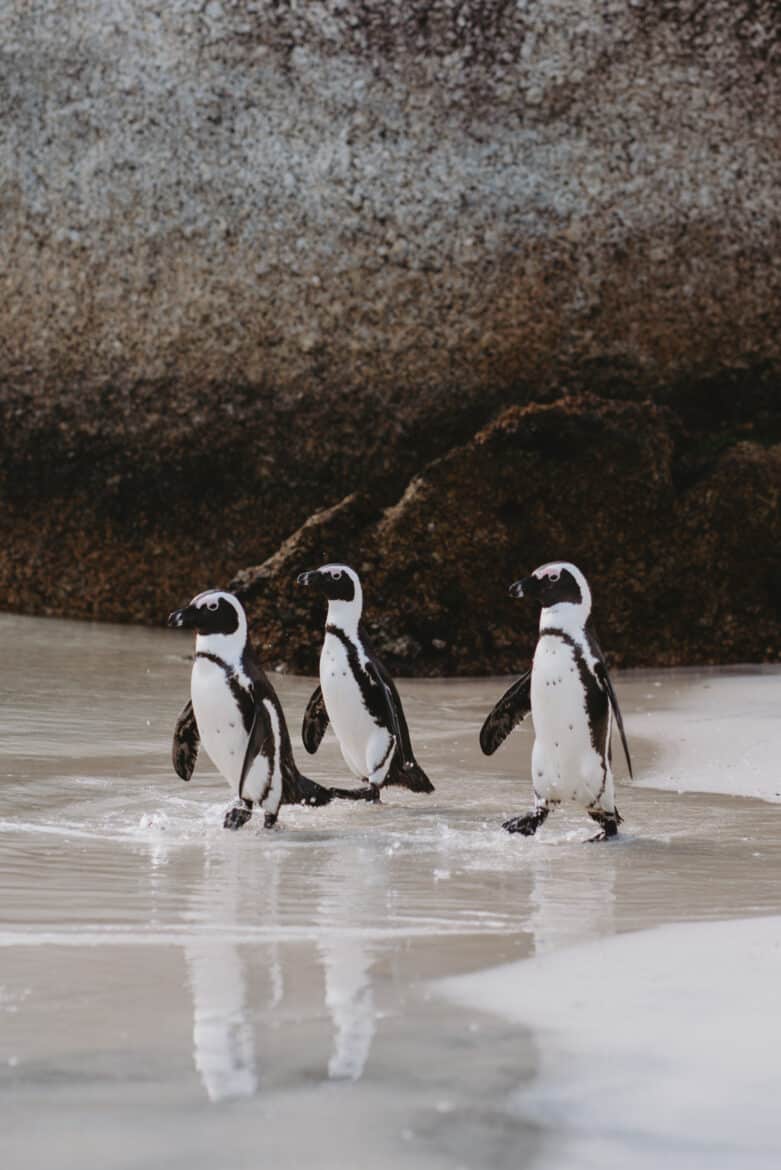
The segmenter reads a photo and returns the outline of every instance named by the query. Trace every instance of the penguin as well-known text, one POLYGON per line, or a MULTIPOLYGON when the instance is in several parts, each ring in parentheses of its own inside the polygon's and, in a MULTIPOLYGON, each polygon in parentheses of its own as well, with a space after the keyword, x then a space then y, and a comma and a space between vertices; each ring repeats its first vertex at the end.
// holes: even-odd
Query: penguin
POLYGON ((288 729, 279 700, 250 643, 245 609, 233 594, 215 589, 198 594, 187 606, 169 614, 168 627, 195 629, 196 648, 191 677, 191 697, 176 722, 171 753, 175 771, 185 781, 191 780, 201 741, 215 765, 237 795, 237 804, 226 812, 224 828, 238 830, 249 820, 256 805, 264 810, 264 827, 274 827, 281 803, 327 804, 339 791, 326 789, 300 774, 294 760, 288 729))
POLYGON ((510 596, 531 599, 541 604, 539 636, 531 668, 507 690, 487 717, 479 735, 483 753, 491 756, 513 729, 531 710, 535 736, 532 758, 534 809, 502 824, 508 832, 532 836, 548 816, 552 808, 565 801, 581 806, 602 830, 591 841, 600 841, 615 837, 622 819, 616 807, 611 762, 611 738, 613 718, 618 726, 631 778, 632 766, 621 713, 603 656, 590 622, 591 593, 584 574, 572 563, 552 562, 535 569, 532 575, 510 585, 510 596))
POLYGON ((325 635, 320 661, 320 682, 306 707, 301 737, 308 752, 316 753, 330 720, 346 764, 355 776, 368 782, 367 787, 353 790, 354 799, 378 800, 382 785, 402 785, 416 792, 433 792, 434 787, 415 759, 400 698, 393 681, 371 646, 361 622, 363 599, 361 584, 356 572, 344 564, 330 564, 298 575, 297 582, 323 593, 328 601, 325 635))

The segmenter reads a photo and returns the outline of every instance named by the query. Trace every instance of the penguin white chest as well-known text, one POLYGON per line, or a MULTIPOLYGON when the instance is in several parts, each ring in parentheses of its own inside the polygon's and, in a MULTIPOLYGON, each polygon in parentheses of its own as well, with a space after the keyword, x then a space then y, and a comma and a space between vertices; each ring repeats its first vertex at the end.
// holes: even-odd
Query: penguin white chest
POLYGON ((547 635, 540 638, 534 656, 531 684, 532 717, 535 731, 535 741, 532 764, 534 789, 541 796, 554 800, 573 800, 586 804, 595 798, 602 781, 602 761, 593 748, 587 712, 585 692, 574 648, 567 642, 557 636, 547 635))
POLYGON ((346 761, 356 775, 363 776, 367 775, 367 750, 370 740, 378 733, 378 725, 366 709, 359 684, 349 660, 347 648, 339 637, 326 633, 320 660, 320 682, 329 719, 346 761))
POLYGON ((218 664, 204 658, 195 658, 191 679, 191 699, 202 743, 214 764, 237 793, 248 739, 238 703, 229 685, 224 669, 218 664))

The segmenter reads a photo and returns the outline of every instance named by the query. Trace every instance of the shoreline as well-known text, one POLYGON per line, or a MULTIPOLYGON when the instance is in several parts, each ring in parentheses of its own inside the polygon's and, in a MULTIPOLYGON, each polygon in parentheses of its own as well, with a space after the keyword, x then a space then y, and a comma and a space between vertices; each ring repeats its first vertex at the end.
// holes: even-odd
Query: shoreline
MULTIPOLYGON (((629 998, 647 988, 662 937, 693 939, 716 918, 781 920, 781 841, 766 802, 658 790, 675 775, 656 736, 660 726, 709 746, 700 708, 717 723, 752 712, 763 731, 777 728, 776 699, 781 670, 726 671, 686 672, 646 671, 615 674, 641 784, 620 785, 626 832, 606 847, 583 846, 592 826, 560 811, 533 841, 509 839, 500 824, 529 801, 530 720, 489 761, 480 754, 476 730, 508 679, 402 680, 400 687, 416 750, 437 788, 427 799, 392 789, 380 807, 287 808, 280 829, 269 835, 256 825, 228 835, 220 827, 230 792, 204 760, 188 785, 173 776, 169 752, 172 726, 186 695, 191 645, 164 631, 62 622, 0 617, 7 655, 0 683, 2 953, 0 1103, 14 1103, 14 1132, 0 1139, 0 1148, 35 1169, 62 1154, 62 1125, 73 1133, 66 1170, 134 1170, 166 1160, 174 1133, 189 1170, 211 1170, 217 1162, 249 1170, 262 1154, 281 1165, 328 1170, 372 1141, 377 1165, 442 1170, 488 1165, 503 1170, 531 1161, 538 1170, 578 1170, 561 1141, 580 1143, 583 1131, 551 1117, 551 1108, 586 1119, 585 1153, 634 1150, 631 1133, 587 1130, 592 1104, 577 1093, 594 1080, 619 1095, 603 1068, 606 1042, 633 1040, 614 1059, 642 1101, 645 1075, 660 1082, 653 1014, 629 998), (578 993, 602 961, 590 1022, 593 1058, 582 1059, 574 1086, 555 1059, 558 1042, 541 1009, 527 1024, 440 1000, 438 981, 500 979, 504 991, 490 1004, 511 1013, 517 987, 541 978, 541 991, 520 998, 565 1019, 566 998, 578 993), (292 1118, 304 1106, 312 1125, 291 1132, 292 1118), (632 1030, 638 1020, 653 1030, 651 1038, 632 1030)), ((738 920, 707 951, 706 969, 686 952, 671 974, 691 972, 692 984, 660 983, 684 1035, 690 1001, 707 1003, 712 1055, 728 1010, 723 991, 704 998, 701 986, 730 974, 739 1012, 724 1044, 770 1032, 757 1009, 775 987, 775 955, 769 956, 762 999, 752 996, 751 954, 763 965, 767 938, 740 942, 738 920)), ((343 782, 344 766, 332 736, 308 759, 297 734, 313 680, 279 673, 274 678, 301 764, 322 783, 343 782)), ((752 1064, 741 1056, 732 1083, 740 1094, 752 1064)), ((737 1155, 723 1170, 771 1170, 737 1155)), ((614 1170, 646 1168, 624 1155, 614 1170)), ((744 759, 746 745, 735 741, 732 760, 744 759)), ((722 1170, 707 1159, 691 1170, 722 1170)))
POLYGON ((438 982, 436 989, 445 999, 464 1008, 493 1012, 515 1025, 530 1027, 540 1062, 534 1079, 518 1087, 504 1103, 509 1112, 546 1133, 540 1168, 582 1170, 598 1164, 606 1169, 658 1170, 660 1158, 671 1159, 676 1170, 775 1170, 781 1148, 776 1092, 781 1065, 777 991, 781 977, 781 916, 713 922, 678 923, 592 941, 473 975, 438 982))
MULTIPOLYGON (((715 921, 687 920, 612 932, 586 940, 549 930, 535 940, 536 954, 513 964, 435 982, 434 993, 463 1008, 486 1011, 530 1031, 540 1061, 535 1075, 506 1099, 506 1110, 545 1134, 539 1170, 657 1170, 661 1159, 670 1159, 677 1170, 775 1170, 781 1153, 776 1094, 781 1068, 781 1022, 776 1008, 781 975, 781 917, 757 911, 715 921)), ((765 665, 710 672, 694 668, 679 670, 655 710, 624 712, 630 741, 644 739, 652 744, 652 763, 629 788, 736 798, 773 803, 781 800, 781 778, 776 777, 781 751, 781 669, 765 665), (762 686, 748 690, 747 678, 762 679, 762 686)), ((656 684, 653 670, 622 677, 622 691, 637 701, 639 689, 656 684)), ((761 858, 763 846, 745 836, 747 854, 761 858)), ((653 701, 653 690, 644 691, 646 702, 653 701)))

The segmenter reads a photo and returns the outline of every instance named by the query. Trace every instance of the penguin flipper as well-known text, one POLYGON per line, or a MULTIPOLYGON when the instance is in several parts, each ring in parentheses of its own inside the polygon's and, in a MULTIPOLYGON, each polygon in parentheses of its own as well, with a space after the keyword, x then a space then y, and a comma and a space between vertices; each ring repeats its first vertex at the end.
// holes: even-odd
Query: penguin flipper
MULTIPOLYGON (((257 690, 253 687, 255 700, 254 717, 250 731, 239 781, 238 792, 239 799, 244 799, 244 785, 258 755, 262 755, 273 761, 276 750, 273 731, 270 719, 263 703, 260 699, 257 690)), ((266 785, 266 789, 256 801, 260 804, 266 798, 272 770, 269 768, 269 780, 266 785)))
POLYGON ((305 748, 309 754, 316 754, 329 723, 329 719, 322 693, 322 688, 318 686, 310 698, 305 711, 302 728, 302 737, 305 748))
POLYGON ((395 748, 384 784, 399 785, 417 792, 434 792, 434 786, 418 763, 413 752, 409 732, 398 692, 389 674, 378 660, 369 659, 366 664, 367 673, 384 698, 384 704, 387 720, 386 725, 395 738, 395 748))
POLYGON ((481 749, 485 755, 492 755, 517 725, 524 719, 531 709, 531 669, 528 669, 501 697, 487 717, 481 729, 479 737, 481 749))
POLYGON ((619 731, 630 776, 633 780, 633 773, 630 755, 622 717, 616 694, 612 685, 604 660, 599 657, 595 667, 595 673, 598 680, 607 694, 619 731))
POLYGON ((196 763, 200 745, 200 736, 193 708, 192 701, 188 701, 178 718, 175 726, 172 744, 172 761, 174 769, 178 776, 186 782, 191 779, 196 763))

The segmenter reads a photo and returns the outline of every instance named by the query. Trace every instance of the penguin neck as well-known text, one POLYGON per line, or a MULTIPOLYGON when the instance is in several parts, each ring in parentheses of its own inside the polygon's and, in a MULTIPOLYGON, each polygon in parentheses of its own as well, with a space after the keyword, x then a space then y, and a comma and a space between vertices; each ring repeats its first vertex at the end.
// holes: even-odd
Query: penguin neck
POLYGON ((540 617, 539 628, 540 632, 551 629, 559 629, 570 635, 582 638, 590 613, 590 606, 583 603, 562 602, 542 609, 540 617))
POLYGON ((350 601, 329 600, 326 623, 341 630, 349 637, 356 640, 362 612, 362 602, 360 598, 356 598, 350 601))
POLYGON ((198 634, 196 638, 196 653, 209 654, 218 657, 230 667, 237 670, 241 668, 247 640, 246 620, 242 619, 237 630, 230 634, 212 634, 206 635, 198 634))

